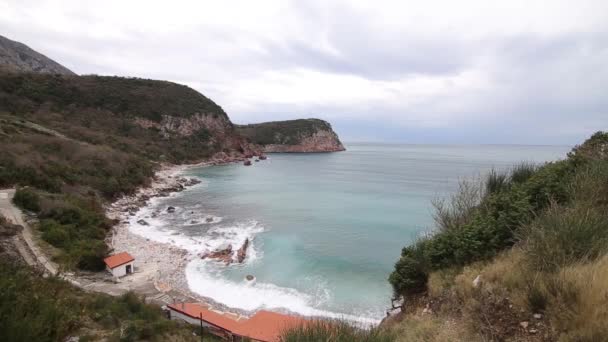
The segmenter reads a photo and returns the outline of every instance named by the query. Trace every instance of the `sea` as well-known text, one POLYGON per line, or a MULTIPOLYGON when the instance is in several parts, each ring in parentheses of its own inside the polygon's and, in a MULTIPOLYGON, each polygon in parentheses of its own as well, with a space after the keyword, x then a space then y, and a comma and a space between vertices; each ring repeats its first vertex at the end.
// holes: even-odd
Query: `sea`
POLYGON ((563 159, 571 146, 483 145, 412 145, 349 143, 346 151, 333 153, 271 154, 267 160, 256 162, 251 166, 240 164, 188 168, 184 175, 200 179, 202 183, 169 197, 156 199, 133 218, 132 231, 155 241, 173 244, 195 255, 230 245, 237 250, 247 238, 250 242, 245 263, 227 264, 194 256, 185 269, 188 285, 192 291, 229 307, 251 311, 263 309, 373 323, 383 318, 390 303, 392 291, 387 279, 403 247, 433 230, 432 200, 451 195, 457 188, 460 180, 477 178, 493 169, 505 170, 520 162, 541 163, 563 159), (138 216, 148 216, 154 211, 160 213, 156 218, 148 220, 149 226, 137 226, 138 216), (172 214, 165 210, 170 206, 177 208, 172 214), (246 279, 249 275, 254 277, 253 282, 246 279))

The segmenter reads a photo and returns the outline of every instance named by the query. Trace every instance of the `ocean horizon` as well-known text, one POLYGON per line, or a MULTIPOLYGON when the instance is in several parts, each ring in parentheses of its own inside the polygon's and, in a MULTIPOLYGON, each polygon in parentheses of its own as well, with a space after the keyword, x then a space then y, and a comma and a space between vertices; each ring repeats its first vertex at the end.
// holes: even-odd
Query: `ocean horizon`
POLYGON ((196 293, 233 308, 251 311, 262 309, 294 312, 302 315, 331 317, 371 323, 380 321, 389 305, 392 292, 387 279, 402 248, 433 229, 431 200, 447 196, 455 191, 460 180, 478 177, 494 168, 504 170, 519 162, 541 163, 565 158, 570 146, 521 145, 443 145, 368 143, 346 143, 347 151, 334 153, 270 154, 268 160, 253 163, 251 167, 235 164, 188 168, 183 175, 200 179, 202 183, 170 197, 156 199, 131 218, 130 230, 154 241, 169 243, 196 255, 230 245, 236 250, 248 239, 251 243, 244 263, 229 265, 196 257, 187 265, 185 272, 189 288, 196 293), (161 213, 145 226, 139 225, 138 220, 153 213, 161 213), (176 207, 175 213, 168 213, 165 209, 170 206, 176 207), (244 279, 249 275, 256 277, 254 283, 244 279))

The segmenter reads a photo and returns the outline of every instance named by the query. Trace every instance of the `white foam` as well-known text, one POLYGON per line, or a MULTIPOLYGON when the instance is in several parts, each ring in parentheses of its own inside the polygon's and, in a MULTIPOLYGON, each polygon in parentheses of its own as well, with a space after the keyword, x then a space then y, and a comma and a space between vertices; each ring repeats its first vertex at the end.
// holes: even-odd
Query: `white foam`
POLYGON ((350 321, 365 325, 378 324, 379 320, 371 318, 333 312, 316 308, 331 300, 331 295, 326 288, 318 288, 315 295, 305 294, 295 289, 283 287, 258 281, 254 284, 245 280, 238 282, 231 281, 222 277, 213 266, 204 260, 194 259, 187 265, 185 273, 190 289, 194 292, 231 307, 251 311, 263 309, 283 309, 306 316, 325 317, 350 321))
MULTIPOLYGON (((199 204, 189 208, 178 208, 172 213, 166 212, 166 198, 153 198, 146 207, 140 209, 135 216, 128 217, 130 231, 141 236, 157 242, 170 244, 185 250, 194 255, 216 250, 223 245, 230 244, 235 251, 249 238, 250 242, 245 263, 259 262, 263 257, 261 248, 255 244, 255 236, 264 231, 264 227, 254 220, 230 225, 219 225, 222 221, 221 217, 201 212, 199 204), (210 228, 201 236, 189 236, 183 233, 168 221, 176 218, 182 221, 177 226, 192 226, 208 223, 210 228), (148 225, 141 225, 137 221, 145 219, 148 225), (206 217, 213 217, 213 222, 204 222, 206 217), (191 223, 192 219, 201 222, 191 223), (156 217, 152 217, 153 212, 157 213, 156 217)), ((364 326, 380 323, 378 319, 334 312, 318 309, 331 301, 331 292, 320 282, 315 282, 319 285, 310 295, 292 288, 283 287, 258 281, 248 281, 234 282, 223 277, 221 270, 226 267, 239 267, 243 265, 235 264, 227 266, 215 262, 194 257, 187 266, 185 272, 188 285, 192 291, 230 307, 251 311, 262 309, 286 310, 306 316, 323 317, 345 320, 364 326)), ((171 193, 170 197, 179 196, 171 193)))

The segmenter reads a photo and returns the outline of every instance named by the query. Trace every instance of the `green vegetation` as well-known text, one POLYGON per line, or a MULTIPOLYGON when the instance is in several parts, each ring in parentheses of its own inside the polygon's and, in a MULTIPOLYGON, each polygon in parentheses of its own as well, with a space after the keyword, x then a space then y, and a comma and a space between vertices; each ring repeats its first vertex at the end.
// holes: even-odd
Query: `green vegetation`
POLYGON ((395 341, 395 334, 388 331, 377 328, 363 329, 357 328, 343 321, 336 321, 318 320, 299 326, 284 331, 281 337, 281 342, 307 342, 320 341, 343 342, 359 341, 364 342, 386 342, 395 341))
POLYGON ((14 196, 13 201, 17 206, 29 211, 36 212, 40 211, 40 199, 38 193, 28 188, 17 189, 14 196))
POLYGON ((605 286, 608 281, 608 133, 598 132, 583 144, 573 149, 566 160, 537 167, 521 164, 505 174, 492 173, 482 185, 471 183, 461 187, 460 192, 447 201, 438 202, 436 216, 438 231, 406 248, 389 279, 396 294, 405 295, 408 314, 391 329, 395 332, 407 331, 420 325, 431 326, 438 320, 453 322, 455 328, 446 328, 442 334, 423 339, 429 341, 447 341, 528 340, 532 335, 555 341, 603 341, 608 334, 605 322, 608 315, 608 291, 605 286), (417 314, 416 298, 424 298, 423 303, 441 303, 434 307, 434 315, 427 317, 417 314), (473 279, 479 279, 478 285, 473 285, 473 279))
POLYGON ((162 312, 158 306, 146 304, 136 294, 128 293, 116 299, 107 295, 88 293, 76 289, 66 282, 54 277, 43 278, 26 268, 10 265, 0 260, 0 341, 63 341, 69 336, 80 336, 80 341, 137 341, 141 340, 154 341, 178 340, 183 341, 199 341, 192 334, 193 328, 165 319, 162 312))
POLYGON ((438 230, 435 234, 419 240, 414 245, 403 248, 402 255, 389 279, 397 295, 419 293, 425 290, 425 285, 429 272, 456 266, 462 266, 476 261, 490 259, 516 242, 515 234, 525 224, 534 218, 535 213, 539 213, 552 203, 564 203, 568 201, 568 190, 566 184, 574 175, 574 167, 568 159, 560 162, 550 163, 538 168, 525 164, 519 165, 507 173, 492 171, 481 184, 463 183, 458 194, 452 197, 449 204, 442 202, 436 203, 436 218, 438 230))
MULTIPOLYGON (((179 163, 204 159, 225 148, 223 138, 215 139, 213 133, 203 128, 188 135, 175 134, 163 129, 160 124, 168 125, 174 129, 183 124, 178 120, 191 118, 195 113, 207 118, 218 119, 230 134, 232 125, 223 109, 206 97, 190 88, 170 82, 130 78, 91 76, 72 76, 26 73, 13 73, 0 70, 0 121, 4 127, 0 131, 0 136, 13 136, 14 131, 28 129, 33 132, 57 137, 58 135, 89 144, 88 150, 101 149, 100 154, 105 155, 122 151, 133 157, 138 156, 146 159, 179 163), (160 122, 166 114, 172 117, 171 122, 160 122)), ((63 148, 62 144, 56 141, 46 152, 50 154, 54 152, 52 148, 63 148)))
POLYGON ((54 75, 31 73, 4 73, 0 79, 0 93, 4 93, 0 100, 0 107, 9 112, 18 115, 37 111, 42 104, 50 105, 50 110, 54 112, 74 112, 93 109, 109 112, 119 116, 128 117, 137 116, 160 122, 163 114, 180 117, 189 117, 197 113, 227 117, 222 108, 203 95, 186 86, 170 82, 135 78, 95 76, 76 76, 54 75))
POLYGON ((300 143, 303 138, 311 136, 319 130, 327 130, 331 131, 331 125, 323 120, 315 119, 300 119, 293 120, 269 122, 256 124, 242 125, 237 126, 238 133, 246 137, 253 143, 261 145, 277 144, 292 145, 296 145, 300 143))
POLYGON ((38 228, 42 234, 42 239, 58 249, 59 253, 53 258, 68 268, 77 268, 85 270, 98 271, 105 269, 103 260, 108 250, 104 240, 111 224, 104 214, 103 208, 99 204, 94 197, 83 197, 75 195, 53 194, 37 191, 31 188, 18 188, 13 201, 18 205, 37 214, 40 221, 38 228))
POLYGON ((206 97, 187 87, 170 82, 114 77, 56 75, 0 71, 0 187, 19 187, 14 201, 17 205, 39 216, 41 237, 59 250, 54 259, 69 268, 99 270, 103 268, 102 258, 108 253, 104 240, 111 223, 103 217, 102 203, 130 193, 149 182, 158 163, 165 161, 179 163, 203 159, 224 148, 224 142, 207 129, 202 128, 183 135, 163 131, 159 123, 164 115, 172 115, 171 127, 179 127, 182 119, 196 114, 215 119, 226 129, 232 129, 232 125, 222 109, 206 97), (139 125, 136 120, 149 120, 139 125))

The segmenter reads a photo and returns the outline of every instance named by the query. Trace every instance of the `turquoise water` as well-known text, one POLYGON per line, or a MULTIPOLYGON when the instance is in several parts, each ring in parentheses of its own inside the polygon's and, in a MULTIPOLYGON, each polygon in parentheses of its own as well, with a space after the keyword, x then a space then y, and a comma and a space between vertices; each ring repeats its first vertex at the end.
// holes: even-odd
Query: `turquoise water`
POLYGON ((244 264, 228 266, 196 258, 187 268, 187 279, 192 290, 230 306, 251 310, 262 308, 283 309, 305 314, 380 319, 390 302, 391 290, 386 280, 402 248, 418 236, 432 227, 431 200, 454 191, 459 179, 478 176, 492 168, 506 168, 520 161, 544 162, 563 158, 570 147, 556 146, 459 146, 413 145, 349 144, 346 152, 323 154, 271 154, 269 159, 248 167, 238 164, 191 169, 187 173, 205 180, 202 184, 176 196, 157 203, 157 207, 172 205, 178 207, 177 215, 159 220, 154 229, 173 234, 177 244, 186 245, 193 253, 200 249, 211 249, 230 242, 237 249, 245 238, 253 239, 250 255, 244 264), (254 285, 244 280, 246 274, 257 277, 254 285), (214 222, 200 223, 202 217, 210 217, 214 222))

